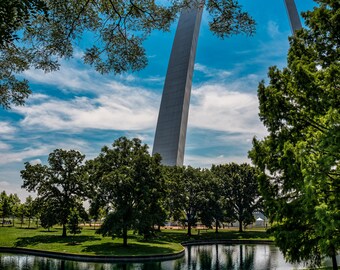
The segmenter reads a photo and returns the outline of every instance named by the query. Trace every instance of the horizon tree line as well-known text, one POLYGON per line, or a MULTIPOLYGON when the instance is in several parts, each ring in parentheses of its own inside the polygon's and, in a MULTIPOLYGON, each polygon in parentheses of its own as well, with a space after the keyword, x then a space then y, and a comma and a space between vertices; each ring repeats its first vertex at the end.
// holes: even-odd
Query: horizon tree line
MULTIPOLYGON (((188 237, 192 234, 191 228, 199 222, 211 229, 214 224, 216 233, 223 222, 233 222, 238 221, 240 231, 246 226, 254 221, 253 212, 260 209, 261 202, 256 183, 255 169, 247 164, 238 165, 234 163, 214 166, 210 169, 187 167, 168 167, 161 165, 161 159, 159 155, 151 156, 148 151, 148 146, 136 138, 131 140, 121 137, 114 142, 111 147, 104 146, 99 156, 91 160, 84 161, 85 157, 78 151, 57 149, 50 153, 48 160, 48 165, 25 163, 25 169, 20 172, 24 181, 22 187, 31 192, 36 192, 37 196, 35 200, 30 199, 40 218, 41 225, 47 229, 59 223, 62 227, 62 236, 67 236, 67 229, 71 215, 77 213, 86 220, 90 217, 97 219, 100 215, 105 217, 103 225, 96 231, 104 236, 122 237, 124 245, 127 245, 127 232, 131 229, 147 238, 152 237, 159 228, 164 225, 166 221, 173 220, 186 225, 188 237), (87 200, 91 203, 86 214, 82 203, 87 200)), ((0 209, 3 219, 15 213, 13 204, 12 211, 6 210, 6 199, 0 199, 0 209)))

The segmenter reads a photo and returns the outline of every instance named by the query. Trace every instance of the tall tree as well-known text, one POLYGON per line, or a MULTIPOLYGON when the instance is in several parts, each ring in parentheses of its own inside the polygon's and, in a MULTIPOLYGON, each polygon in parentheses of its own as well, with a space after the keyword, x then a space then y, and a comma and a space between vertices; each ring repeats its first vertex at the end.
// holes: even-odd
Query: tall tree
POLYGON ((83 175, 82 167, 83 168, 82 163, 85 157, 79 151, 56 149, 49 156, 48 160, 49 166, 38 164, 32 165, 28 162, 25 163, 25 169, 21 171, 21 176, 24 180, 22 187, 28 190, 37 192, 37 197, 41 203, 53 201, 56 202, 57 214, 57 220, 63 227, 63 231, 62 236, 65 237, 67 236, 66 226, 71 210, 78 202, 86 197, 86 179, 83 175))
POLYGON ((58 202, 54 197, 53 199, 45 200, 39 200, 38 198, 37 203, 38 209, 40 216, 40 220, 41 226, 49 231, 50 231, 51 226, 52 227, 58 223, 58 210, 59 212, 58 202))
POLYGON ((26 210, 24 203, 21 203, 18 208, 17 211, 17 216, 20 220, 21 227, 22 227, 24 222, 26 210))
POLYGON ((11 203, 9 197, 6 192, 7 191, 3 191, 0 195, 0 208, 2 219, 2 226, 4 226, 5 222, 5 218, 10 216, 10 215, 12 212, 12 208, 11 203))
POLYGON ((209 183, 210 175, 208 170, 198 168, 194 168, 190 166, 184 167, 175 166, 175 167, 168 167, 168 178, 169 194, 171 209, 171 213, 174 218, 178 220, 184 215, 184 221, 188 224, 187 235, 191 237, 191 232, 192 226, 195 226, 206 203, 208 197, 206 193, 209 183))
POLYGON ((18 194, 10 194, 9 193, 8 198, 10 205, 10 214, 12 218, 12 226, 15 226, 15 218, 18 214, 18 209, 19 211, 21 201, 17 195, 18 194))
MULTIPOLYGON (((22 105, 30 92, 28 81, 18 79, 17 74, 31 68, 40 69, 46 72, 58 70, 60 59, 73 57, 74 49, 82 38, 89 45, 85 50, 83 58, 85 63, 92 65, 101 73, 106 73, 110 72, 119 73, 129 70, 139 70, 145 67, 147 63, 147 58, 143 46, 143 42, 150 34, 154 30, 168 31, 177 14, 181 9, 190 5, 201 5, 203 1, 172 0, 165 4, 154 1, 136 0, 132 1, 80 0, 56 0, 52 1, 32 0, 3 0, 0 4, 0 107, 9 108, 13 105, 22 105)), ((207 9, 211 16, 210 28, 218 37, 223 38, 233 34, 243 33, 252 34, 254 30, 254 21, 242 8, 236 0, 226 1, 208 0, 206 3, 207 9)))
POLYGON ((77 209, 75 208, 74 207, 71 211, 70 215, 69 215, 67 227, 68 227, 70 233, 71 233, 75 236, 76 234, 80 234, 82 229, 79 225, 80 217, 80 215, 77 209))
POLYGON ((8 218, 12 217, 12 225, 13 227, 15 222, 15 218, 19 213, 20 204, 20 200, 17 195, 18 194, 9 194, 8 196, 4 190, 0 195, 0 211, 2 218, 2 226, 3 226, 5 222, 4 222, 6 217, 8 218))
POLYGON ((339 60, 340 40, 339 32, 340 26, 339 14, 340 6, 339 0, 317 0, 318 6, 312 11, 307 12, 303 15, 308 28, 297 32, 290 40, 287 68, 280 70, 275 67, 271 67, 268 74, 270 81, 267 87, 263 82, 259 84, 258 95, 260 106, 260 118, 269 131, 269 135, 260 141, 254 138, 253 147, 249 154, 253 161, 262 172, 260 179, 260 188, 265 200, 266 211, 273 225, 272 229, 277 244, 289 260, 295 262, 306 260, 315 265, 320 265, 322 257, 327 256, 332 257, 333 269, 337 269, 336 254, 340 247, 340 195, 340 170, 339 166, 340 154, 340 64, 339 60))
POLYGON ((26 199, 24 204, 25 214, 25 215, 28 219, 28 228, 30 228, 31 222, 32 218, 33 219, 37 213, 37 206, 35 201, 30 194, 26 199))
POLYGON ((127 246, 127 234, 129 229, 135 229, 146 236, 150 233, 157 217, 161 214, 159 205, 161 200, 164 195, 164 182, 161 171, 160 159, 160 155, 150 156, 148 150, 148 146, 144 144, 137 138, 130 140, 122 136, 112 144, 112 148, 105 146, 98 157, 87 163, 90 181, 95 184, 94 192, 102 198, 100 200, 106 204, 111 206, 111 211, 105 220, 98 232, 104 235, 117 236, 123 236, 123 245, 127 246))
POLYGON ((222 223, 222 222, 227 220, 226 217, 226 212, 224 208, 224 200, 223 183, 221 179, 215 176, 210 172, 205 178, 205 183, 204 187, 205 193, 203 202, 201 210, 199 215, 202 223, 207 227, 211 227, 215 224, 215 233, 218 233, 218 229, 222 223))
POLYGON ((217 165, 213 165, 211 169, 215 176, 221 179, 223 187, 222 186, 224 201, 224 205, 228 218, 232 220, 237 220, 239 224, 239 231, 243 232, 243 226, 250 224, 254 221, 253 213, 258 208, 260 200, 259 195, 257 181, 255 174, 255 168, 250 166, 249 164, 242 164, 230 163, 232 164, 217 165))

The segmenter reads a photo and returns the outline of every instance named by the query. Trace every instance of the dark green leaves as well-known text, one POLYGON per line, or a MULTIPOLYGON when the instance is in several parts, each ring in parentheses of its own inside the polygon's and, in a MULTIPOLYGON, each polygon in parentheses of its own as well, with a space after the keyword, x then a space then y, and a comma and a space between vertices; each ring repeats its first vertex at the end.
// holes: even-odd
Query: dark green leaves
POLYGON ((110 206, 110 213, 106 218, 104 223, 98 232, 104 235, 117 236, 123 236, 124 244, 127 245, 127 230, 131 228, 146 236, 153 230, 153 225, 162 223, 165 217, 164 212, 160 204, 165 195, 164 188, 164 181, 161 172, 160 159, 158 155, 153 157, 149 154, 147 145, 143 145, 139 139, 134 139, 130 140, 122 136, 112 144, 112 148, 104 146, 98 157, 86 164, 89 169, 89 180, 92 182, 96 192, 93 193, 93 203, 97 204, 101 202, 103 205, 110 206))
POLYGON ((209 22, 210 30, 219 37, 223 39, 228 37, 232 35, 243 33, 249 35, 254 34, 255 30, 255 22, 249 15, 249 14, 243 11, 241 5, 235 0, 207 0, 207 8, 208 12, 212 15, 212 20, 213 21, 209 22))
POLYGON ((63 226, 63 236, 66 236, 66 225, 72 208, 78 206, 79 200, 83 200, 88 193, 86 190, 87 186, 86 182, 87 178, 84 175, 82 163, 85 157, 78 151, 57 149, 50 154, 48 160, 49 166, 39 164, 35 165, 31 165, 29 162, 25 163, 25 169, 21 171, 21 176, 24 180, 23 187, 30 191, 36 191, 38 200, 43 210, 45 206, 53 205, 52 211, 56 214, 56 218, 63 226))
POLYGON ((339 133, 340 119, 339 104, 340 100, 339 31, 339 1, 325 0, 318 0, 319 6, 313 10, 304 14, 308 28, 297 32, 291 37, 287 68, 280 70, 274 67, 270 68, 268 75, 270 79, 269 86, 261 83, 258 90, 258 94, 260 105, 260 117, 270 134, 261 141, 254 139, 253 144, 253 149, 249 152, 249 156, 262 172, 259 178, 261 192, 264 198, 267 214, 273 223, 272 230, 276 238, 277 244, 289 260, 299 262, 307 259, 314 265, 319 265, 324 256, 333 257, 333 269, 337 269, 335 256, 340 245, 339 224, 339 175, 340 146, 339 133))
MULTIPOLYGON (((82 40, 86 40, 87 45, 83 58, 85 63, 93 65, 97 71, 103 74, 112 72, 117 74, 128 71, 137 71, 143 69, 147 64, 147 58, 143 43, 153 30, 167 31, 181 9, 194 5, 202 5, 202 1, 181 1, 173 0, 167 5, 157 4, 153 1, 120 1, 100 0, 96 1, 84 0, 73 0, 69 1, 61 0, 50 1, 34 0, 5 0, 0 2, 0 105, 8 110, 12 105, 23 105, 30 92, 27 81, 20 81, 15 77, 20 73, 31 68, 40 69, 46 72, 58 70, 60 59, 73 57, 74 47, 82 40)), ((245 33, 251 35, 254 31, 254 22, 247 13, 243 12, 237 1, 216 1, 208 0, 207 8, 212 17, 211 30, 219 37, 224 38, 234 34, 245 33)))

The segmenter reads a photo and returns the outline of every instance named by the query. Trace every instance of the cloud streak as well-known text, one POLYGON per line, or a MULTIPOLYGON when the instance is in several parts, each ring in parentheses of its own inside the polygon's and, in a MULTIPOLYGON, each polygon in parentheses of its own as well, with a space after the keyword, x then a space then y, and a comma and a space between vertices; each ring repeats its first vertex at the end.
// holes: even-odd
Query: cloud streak
POLYGON ((190 110, 190 118, 189 122, 191 127, 233 133, 251 133, 255 135, 263 135, 265 131, 258 118, 258 105, 257 96, 252 94, 232 91, 228 90, 228 85, 218 84, 205 84, 193 90, 193 101, 190 110))
POLYGON ((15 162, 21 162, 21 163, 25 160, 33 158, 33 157, 42 156, 46 155, 49 151, 49 147, 43 146, 42 147, 34 148, 27 148, 21 151, 14 151, 3 153, 0 157, 0 164, 7 164, 15 162))
POLYGON ((160 96, 141 88, 129 87, 115 83, 105 85, 104 93, 94 98, 90 98, 85 96, 77 96, 68 100, 64 100, 52 97, 48 98, 42 95, 38 98, 34 98, 34 101, 28 106, 15 108, 15 111, 24 117, 20 124, 24 127, 32 129, 67 130, 73 132, 78 132, 84 129, 128 130, 142 130, 152 128, 157 118, 157 113, 159 100, 160 96))

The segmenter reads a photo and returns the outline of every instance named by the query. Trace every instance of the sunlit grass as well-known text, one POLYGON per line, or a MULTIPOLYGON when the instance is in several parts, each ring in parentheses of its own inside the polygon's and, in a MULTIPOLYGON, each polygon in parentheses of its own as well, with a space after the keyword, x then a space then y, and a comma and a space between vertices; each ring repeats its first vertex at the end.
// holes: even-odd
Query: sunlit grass
POLYGON ((193 229, 191 238, 187 236, 187 231, 183 229, 164 229, 153 238, 146 240, 141 236, 134 234, 130 230, 128 240, 128 247, 123 247, 121 238, 112 239, 111 237, 103 237, 95 233, 94 229, 87 226, 83 228, 81 235, 69 235, 67 238, 61 237, 61 228, 53 228, 50 232, 41 228, 30 229, 17 227, 0 227, 0 246, 5 247, 16 247, 50 251, 68 253, 94 255, 140 256, 143 255, 169 254, 181 251, 183 248, 180 243, 185 241, 228 240, 236 239, 253 240, 270 240, 270 236, 263 230, 251 230, 241 233, 235 230, 221 230, 216 234, 214 230, 200 231, 199 236, 197 230, 193 229))

